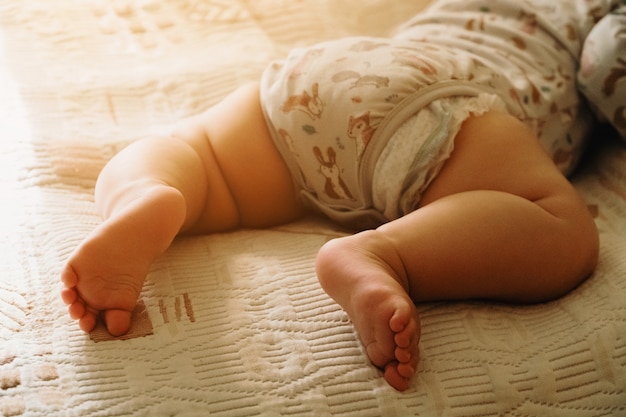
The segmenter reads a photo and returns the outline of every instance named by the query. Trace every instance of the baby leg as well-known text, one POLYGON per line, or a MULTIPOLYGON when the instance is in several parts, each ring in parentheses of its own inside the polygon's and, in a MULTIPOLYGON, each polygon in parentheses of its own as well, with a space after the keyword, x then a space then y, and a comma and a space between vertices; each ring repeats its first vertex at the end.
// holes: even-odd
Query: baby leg
POLYGON ((599 249, 597 231, 588 210, 573 188, 548 158, 537 140, 519 121, 505 114, 490 113, 466 121, 455 141, 455 150, 440 173, 424 194, 421 208, 375 230, 331 241, 328 248, 323 248, 318 259, 318 276, 323 287, 350 315, 373 363, 385 370, 385 378, 397 389, 406 388, 417 359, 416 344, 419 337, 417 319, 407 300, 415 302, 440 300, 487 299, 515 302, 540 302, 560 296, 573 288, 594 269, 599 249))
MULTIPOLYGON (((62 280, 65 287, 61 294, 64 301, 69 307, 70 317, 79 320, 80 328, 89 333, 94 327, 99 314, 103 314, 109 332, 114 335, 120 335, 129 331, 131 315, 152 262, 166 250, 192 213, 193 201, 187 196, 194 191, 179 182, 167 173, 176 164, 184 164, 188 169, 188 173, 197 177, 201 188, 205 188, 203 167, 196 153, 184 142, 173 138, 145 140, 132 144, 111 160, 101 173, 96 188, 96 201, 105 219, 72 253, 62 273, 62 280)), ((203 195, 202 189, 197 189, 198 197, 203 195)))
POLYGON ((62 273, 64 288, 61 294, 72 318, 79 320, 80 327, 87 333, 94 328, 98 316, 102 314, 110 334, 121 335, 129 330, 131 313, 139 296, 151 264, 166 250, 179 232, 206 233, 229 230, 238 227, 263 227, 293 220, 301 214, 288 170, 274 146, 266 126, 259 101, 258 86, 251 85, 241 88, 208 111, 181 124, 171 137, 149 139, 134 143, 115 156, 100 174, 96 188, 96 203, 105 221, 85 238, 70 257, 62 273))

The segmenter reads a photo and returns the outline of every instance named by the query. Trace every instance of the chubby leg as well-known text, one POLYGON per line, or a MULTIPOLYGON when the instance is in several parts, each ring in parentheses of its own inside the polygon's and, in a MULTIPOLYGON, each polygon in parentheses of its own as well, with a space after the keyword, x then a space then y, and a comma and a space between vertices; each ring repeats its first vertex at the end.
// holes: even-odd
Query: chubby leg
POLYGON ((424 194, 421 207, 408 215, 376 229, 333 241, 323 248, 317 261, 318 275, 322 286, 350 315, 374 364, 384 369, 386 379, 397 389, 406 389, 417 359, 416 346, 419 333, 414 310, 408 306, 407 296, 414 302, 441 300, 482 299, 529 303, 546 301, 562 295, 573 288, 592 272, 597 260, 598 242, 597 230, 586 207, 574 189, 548 158, 535 137, 517 119, 502 113, 489 113, 466 121, 455 141, 455 150, 438 176, 424 194))
POLYGON ((122 335, 130 328, 130 316, 139 296, 151 264, 165 251, 180 232, 201 233, 223 231, 239 227, 263 227, 295 219, 303 212, 296 200, 290 176, 271 140, 262 114, 256 84, 241 88, 210 110, 181 124, 170 137, 142 140, 127 147, 110 161, 100 174, 96 187, 96 203, 105 220, 72 253, 62 273, 64 288, 61 294, 71 317, 78 320, 81 328, 88 333, 93 329, 99 316, 103 317, 110 334, 122 335))
POLYGON ((86 238, 74 251, 64 267, 61 277, 64 287, 61 293, 62 299, 68 306, 70 317, 79 321, 80 329, 89 333, 94 327, 101 313, 110 333, 117 336, 126 333, 130 327, 130 317, 141 291, 146 276, 152 263, 171 243, 184 221, 185 211, 185 203, 180 193, 166 186, 155 185, 144 190, 143 194, 113 213, 86 238))

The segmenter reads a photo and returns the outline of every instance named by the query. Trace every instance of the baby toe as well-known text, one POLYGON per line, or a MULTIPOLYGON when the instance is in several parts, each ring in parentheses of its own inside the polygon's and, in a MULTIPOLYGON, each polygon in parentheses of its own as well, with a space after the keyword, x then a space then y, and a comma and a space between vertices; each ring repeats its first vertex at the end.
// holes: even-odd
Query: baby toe
POLYGON ((85 314, 81 317, 79 321, 79 325, 80 329, 87 333, 90 333, 95 327, 97 322, 97 318, 94 313, 89 312, 85 312, 85 314))
POLYGON ((401 298, 396 298, 400 300, 393 315, 392 316, 389 321, 389 326, 392 331, 396 333, 399 333, 405 330, 405 329, 409 324, 411 320, 411 309, 405 305, 405 300, 401 298))
POLYGON ((399 365, 395 362, 393 362, 388 364, 385 368, 384 373, 384 377, 388 384, 398 391, 404 391, 409 388, 409 380, 404 376, 400 374, 399 369, 399 365))
POLYGON ((412 352, 408 349, 397 347, 395 351, 395 356, 397 360, 401 363, 407 363, 411 361, 412 356, 412 352))
POLYGON ((65 288, 61 290, 61 297, 63 301, 66 305, 70 305, 76 302, 78 297, 77 292, 72 288, 65 288))
POLYGON ((416 372, 415 367, 413 364, 409 363, 402 363, 398 364, 397 369, 398 374, 406 379, 410 379, 416 372))
POLYGON ((419 334, 419 327, 415 320, 410 320, 406 326, 400 331, 395 333, 394 337, 394 341, 398 347, 405 348, 410 348, 418 344, 419 334))
POLYGON ((61 280, 65 286, 69 288, 74 287, 75 287, 78 282, 78 278, 72 267, 69 264, 65 266, 65 267, 61 274, 61 280))
POLYGON ((81 300, 76 300, 71 303, 70 303, 68 308, 68 312, 71 318, 75 320, 80 319, 86 314, 86 309, 83 303, 79 301, 81 300))
POLYGON ((120 336, 125 334, 129 331, 131 323, 131 312, 129 311, 117 309, 113 309, 105 311, 104 318, 106 325, 107 329, 111 335, 116 336, 120 336))

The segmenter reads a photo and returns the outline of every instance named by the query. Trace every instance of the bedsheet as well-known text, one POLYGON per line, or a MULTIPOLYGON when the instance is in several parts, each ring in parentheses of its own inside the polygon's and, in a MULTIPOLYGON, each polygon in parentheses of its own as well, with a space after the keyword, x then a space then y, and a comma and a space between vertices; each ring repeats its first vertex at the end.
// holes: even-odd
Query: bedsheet
POLYGON ((0 363, 0 416, 287 416, 291 415, 340 416, 625 416, 626 408, 626 146, 605 130, 597 131, 587 158, 573 180, 594 214, 602 238, 598 270, 575 291, 556 301, 529 307, 476 302, 420 304, 422 329, 420 369, 410 389, 402 394, 389 387, 367 359, 346 314, 320 289, 313 267, 316 250, 326 241, 346 232, 323 219, 311 218, 268 230, 242 230, 224 234, 180 238, 152 267, 129 336, 112 340, 101 328, 85 336, 69 318, 59 296, 59 271, 73 249, 100 220, 94 207, 93 190, 98 171, 116 152, 135 140, 166 132, 176 120, 204 110, 240 84, 257 79, 266 64, 298 45, 351 34, 383 35, 424 6, 425 1, 345 0, 33 0, 0 2, 0 363))

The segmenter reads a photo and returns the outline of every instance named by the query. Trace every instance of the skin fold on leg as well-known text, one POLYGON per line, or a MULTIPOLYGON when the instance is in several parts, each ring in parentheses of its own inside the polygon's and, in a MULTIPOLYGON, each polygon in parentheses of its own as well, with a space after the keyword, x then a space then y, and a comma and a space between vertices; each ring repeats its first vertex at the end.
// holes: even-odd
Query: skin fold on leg
POLYGON ((267 130, 260 105, 258 86, 251 84, 241 88, 201 115, 186 120, 168 137, 147 139, 131 144, 112 159, 99 176, 96 188, 96 204, 104 220, 70 255, 61 276, 64 287, 61 292, 62 299, 68 306, 70 317, 78 321, 82 330, 90 333, 101 315, 111 335, 122 335, 129 330, 131 313, 136 303, 151 265, 170 245, 179 233, 207 233, 230 230, 239 227, 265 227, 292 221, 304 213, 297 200, 290 176, 267 130))

